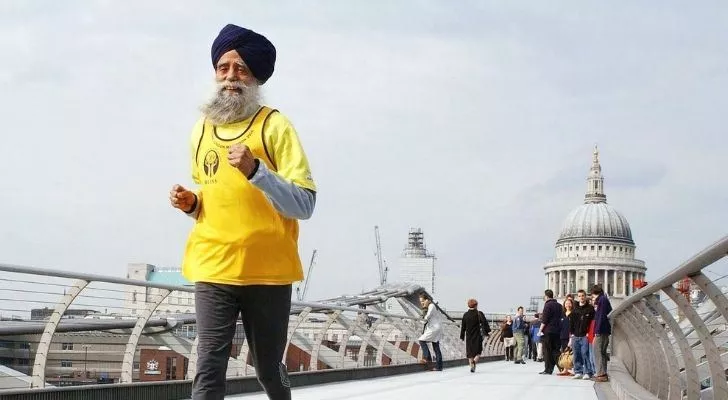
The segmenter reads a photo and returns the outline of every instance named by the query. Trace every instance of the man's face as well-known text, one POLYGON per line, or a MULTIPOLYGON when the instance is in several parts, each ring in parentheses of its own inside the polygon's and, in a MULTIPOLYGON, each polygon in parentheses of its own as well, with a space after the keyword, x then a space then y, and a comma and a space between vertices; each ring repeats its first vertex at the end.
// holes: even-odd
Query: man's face
POLYGON ((225 53, 216 64, 215 73, 215 79, 216 85, 214 95, 201 109, 212 123, 219 125, 238 122, 250 117, 258 108, 260 103, 260 87, 259 83, 237 52, 233 50, 225 53))
MULTIPOLYGON (((234 49, 223 54, 216 66, 216 81, 220 83, 225 82, 240 82, 247 86, 258 84, 252 73, 240 56, 234 49)), ((225 90, 233 92, 240 93, 241 91, 233 87, 231 87, 225 90)))
POLYGON ((524 315, 523 314, 523 309, 518 309, 517 311, 517 315, 520 316, 524 315))
POLYGON ((577 298, 580 304, 585 304, 586 300, 586 294, 584 293, 578 293, 577 296, 577 298))

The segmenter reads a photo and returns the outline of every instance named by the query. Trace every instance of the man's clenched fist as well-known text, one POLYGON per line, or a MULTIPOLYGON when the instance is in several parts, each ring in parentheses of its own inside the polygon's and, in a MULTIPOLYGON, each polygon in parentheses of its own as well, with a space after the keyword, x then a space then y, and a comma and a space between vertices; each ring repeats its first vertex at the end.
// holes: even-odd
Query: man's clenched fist
POLYGON ((246 145, 238 144, 233 144, 228 151, 228 160, 231 165, 241 171, 245 177, 249 177, 254 171, 256 167, 255 157, 246 145))
POLYGON ((196 205, 197 197, 193 192, 186 189, 180 185, 174 185, 170 193, 170 201, 173 207, 178 208, 186 213, 191 213, 196 205))

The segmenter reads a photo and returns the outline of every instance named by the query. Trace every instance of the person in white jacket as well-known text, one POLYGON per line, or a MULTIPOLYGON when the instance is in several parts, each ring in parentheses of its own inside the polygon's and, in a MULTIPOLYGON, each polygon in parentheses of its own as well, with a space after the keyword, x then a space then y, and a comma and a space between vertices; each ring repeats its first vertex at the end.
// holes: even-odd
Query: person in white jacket
POLYGON ((439 343, 443 335, 443 323, 446 317, 433 302, 432 298, 428 294, 424 293, 420 295, 420 303, 425 313, 425 325, 423 334, 419 338, 419 343, 422 350, 423 358, 422 362, 431 365, 433 360, 429 349, 428 342, 432 344, 433 350, 435 357, 435 362, 434 371, 442 371, 443 365, 443 361, 439 343))

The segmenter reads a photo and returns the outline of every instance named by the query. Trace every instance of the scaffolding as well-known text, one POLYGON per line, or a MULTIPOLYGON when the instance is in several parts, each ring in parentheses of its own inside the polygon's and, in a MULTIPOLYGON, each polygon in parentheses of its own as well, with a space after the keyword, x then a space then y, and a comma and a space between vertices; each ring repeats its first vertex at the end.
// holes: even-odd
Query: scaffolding
POLYGON ((400 265, 401 277, 404 281, 408 281, 415 282, 426 288, 429 293, 434 295, 436 275, 435 270, 435 255, 427 250, 423 232, 421 228, 410 228, 408 236, 407 246, 404 248, 400 265))

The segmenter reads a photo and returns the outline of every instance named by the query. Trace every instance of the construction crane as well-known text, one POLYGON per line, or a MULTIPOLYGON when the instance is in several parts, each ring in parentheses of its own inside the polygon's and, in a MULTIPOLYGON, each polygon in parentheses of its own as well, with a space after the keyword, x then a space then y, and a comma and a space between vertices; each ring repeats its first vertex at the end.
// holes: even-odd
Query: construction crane
POLYGON ((375 254, 377 258, 379 269, 380 285, 386 284, 387 278, 388 268, 382 254, 381 248, 381 244, 378 225, 374 227, 374 231, 375 229, 376 250, 375 254))
POLYGON ((303 301, 306 295, 312 271, 315 263, 317 252, 314 248, 311 258, 308 270, 303 282, 296 287, 296 295, 298 301, 303 301), (301 290, 301 285, 303 285, 303 290, 301 290))

